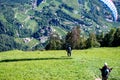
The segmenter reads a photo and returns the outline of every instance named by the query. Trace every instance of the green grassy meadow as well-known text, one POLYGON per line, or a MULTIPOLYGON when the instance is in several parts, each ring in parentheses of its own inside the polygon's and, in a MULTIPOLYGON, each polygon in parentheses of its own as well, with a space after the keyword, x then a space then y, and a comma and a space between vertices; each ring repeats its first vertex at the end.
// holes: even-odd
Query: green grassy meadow
POLYGON ((120 47, 116 47, 118 48, 93 48, 85 50, 74 50, 72 51, 72 55, 71 57, 67 57, 66 55, 66 51, 65 50, 61 50, 57 51, 58 50, 48 51, 26 51, 28 52, 16 50, 4 52, 0 52, 0 80, 94 80, 99 77, 101 78, 99 68, 101 68, 106 61, 110 67, 113 67, 113 69, 111 73, 110 72, 109 80, 120 80, 120 47))

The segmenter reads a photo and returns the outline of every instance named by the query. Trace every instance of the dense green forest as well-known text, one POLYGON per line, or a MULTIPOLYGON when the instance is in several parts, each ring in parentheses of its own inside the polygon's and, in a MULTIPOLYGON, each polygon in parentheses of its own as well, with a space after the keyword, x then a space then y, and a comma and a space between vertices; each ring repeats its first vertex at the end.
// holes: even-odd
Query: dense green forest
POLYGON ((116 47, 120 46, 120 28, 115 29, 111 29, 110 32, 106 33, 108 34, 100 33, 102 34, 97 34, 97 35, 93 33, 90 33, 88 38, 87 38, 82 35, 81 36, 81 32, 79 28, 80 27, 75 27, 71 30, 73 31, 68 32, 65 38, 64 39, 64 40, 59 37, 55 34, 53 34, 50 38, 48 45, 47 44, 46 49, 52 50, 56 50, 57 48, 57 50, 66 49, 66 48, 68 44, 71 45, 72 49, 86 49, 96 47, 116 47), (52 36, 55 35, 57 36, 52 36))

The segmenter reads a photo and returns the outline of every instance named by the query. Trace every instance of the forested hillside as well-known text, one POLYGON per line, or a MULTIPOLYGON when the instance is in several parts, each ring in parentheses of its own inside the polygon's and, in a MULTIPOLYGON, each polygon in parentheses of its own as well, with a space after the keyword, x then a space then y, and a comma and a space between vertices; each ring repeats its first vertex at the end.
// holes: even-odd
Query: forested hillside
POLYGON ((81 31, 81 34, 85 36, 86 37, 88 37, 90 33, 100 34, 103 33, 108 33, 111 29, 112 28, 116 28, 120 27, 120 1, 118 0, 113 0, 113 2, 115 5, 117 9, 118 13, 118 17, 117 21, 114 21, 113 19, 113 15, 112 13, 106 5, 98 0, 0 0, 0 47, 0 51, 4 51, 13 49, 30 50, 40 49, 44 49, 45 46, 48 45, 49 41, 51 35, 56 34, 61 38, 65 37, 69 30, 70 31, 71 31, 73 27, 79 26, 81 31), (8 39, 9 37, 9 41, 8 39))

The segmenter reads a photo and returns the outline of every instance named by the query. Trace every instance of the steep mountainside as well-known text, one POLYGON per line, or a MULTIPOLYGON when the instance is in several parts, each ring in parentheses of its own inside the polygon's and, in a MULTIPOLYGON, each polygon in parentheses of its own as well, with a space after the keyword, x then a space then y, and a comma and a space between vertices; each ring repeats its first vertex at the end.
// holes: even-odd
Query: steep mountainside
POLYGON ((118 13, 118 17, 117 21, 113 21, 113 15, 110 9, 103 3, 99 0, 0 0, 0 35, 6 35, 13 38, 15 43, 19 43, 24 48, 31 49, 36 46, 36 45, 41 44, 41 47, 45 47, 44 46, 46 42, 49 38, 49 36, 52 32, 56 32, 57 33, 61 36, 65 36, 66 33, 76 26, 80 26, 81 29, 83 34, 87 35, 91 32, 98 34, 102 32, 109 32, 110 29, 114 27, 120 27, 120 1, 118 0, 112 0, 114 3, 117 9, 118 13))

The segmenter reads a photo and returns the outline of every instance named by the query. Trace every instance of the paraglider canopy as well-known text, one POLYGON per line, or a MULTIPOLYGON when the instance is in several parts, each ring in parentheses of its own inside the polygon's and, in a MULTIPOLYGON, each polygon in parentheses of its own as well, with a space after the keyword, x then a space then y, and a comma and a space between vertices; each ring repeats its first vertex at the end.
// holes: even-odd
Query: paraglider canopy
POLYGON ((113 18, 113 21, 117 21, 118 17, 118 13, 115 5, 114 4, 112 0, 99 0, 103 3, 111 10, 113 18))

